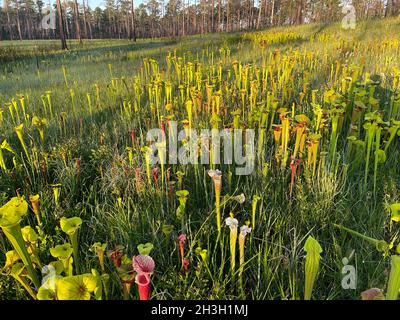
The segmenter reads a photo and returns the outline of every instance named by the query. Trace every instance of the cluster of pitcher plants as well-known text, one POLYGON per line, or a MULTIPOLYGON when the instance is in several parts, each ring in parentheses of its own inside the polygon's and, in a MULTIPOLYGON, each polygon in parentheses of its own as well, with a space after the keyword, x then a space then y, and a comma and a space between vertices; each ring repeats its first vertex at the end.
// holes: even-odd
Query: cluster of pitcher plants
MULTIPOLYGON (((269 216, 269 194, 276 191, 260 188, 278 182, 283 201, 289 207, 303 196, 304 188, 311 185, 315 190, 330 181, 344 183, 351 179, 361 196, 371 200, 381 197, 382 175, 394 160, 400 139, 400 61, 384 58, 399 51, 397 38, 386 38, 380 42, 388 50, 385 57, 371 41, 355 43, 345 39, 337 40, 328 32, 306 39, 322 48, 317 51, 292 47, 285 50, 278 47, 306 40, 292 31, 249 33, 242 36, 242 41, 257 50, 260 56, 251 63, 232 54, 242 48, 225 44, 216 50, 210 47, 192 52, 167 51, 163 59, 143 58, 135 74, 129 77, 118 76, 112 63, 103 67, 109 76, 107 84, 94 82, 85 93, 76 84, 66 64, 59 71, 64 82, 37 97, 21 94, 1 103, 0 114, 0 177, 5 181, 0 206, 0 240, 7 239, 3 275, 13 278, 32 299, 137 299, 166 298, 165 283, 157 279, 163 272, 171 272, 164 264, 173 266, 170 276, 181 279, 184 289, 195 285, 202 289, 219 287, 242 299, 251 298, 252 282, 257 281, 248 269, 256 264, 265 266, 264 275, 273 275, 270 253, 277 251, 278 266, 290 270, 286 283, 281 283, 280 297, 311 299, 317 285, 326 243, 318 241, 318 231, 308 225, 301 241, 303 259, 293 263, 301 266, 300 272, 287 261, 283 236, 275 235, 269 216), (188 130, 217 129, 236 144, 235 130, 254 130, 254 153, 246 160, 254 162, 254 170, 247 176, 235 176, 236 163, 219 163, 210 143, 205 145, 201 134, 192 142, 188 130), (168 148, 179 130, 184 133, 177 142, 180 147, 190 145, 190 165, 168 164, 171 154, 168 148), (112 220, 119 222, 106 237, 93 239, 89 234, 112 220), (155 128, 160 129, 165 141, 147 140, 147 131, 155 128), (280 249, 269 247, 269 237, 273 233, 280 249), (92 194, 91 183, 99 183, 99 195, 92 194), (349 47, 353 47, 354 63, 347 62, 349 47), (301 279, 302 294, 297 297, 296 279, 301 279), (79 199, 68 207, 65 199, 69 196, 79 199), (199 217, 196 206, 206 209, 208 213, 199 217), (114 117, 116 122, 107 128, 107 117, 114 117), (124 230, 135 220, 135 231, 124 230), (104 216, 95 216, 96 210, 104 210, 104 216), (323 85, 317 82, 322 73, 325 77, 323 85), (144 214, 150 209, 155 212, 153 217, 144 214), (120 232, 124 232, 126 243, 121 242, 120 232), (102 198, 108 203, 103 207, 98 204, 102 198), (375 63, 366 60, 365 55, 376 59, 375 63), (254 248, 262 249, 263 253, 253 254, 254 248), (208 154, 207 164, 199 163, 208 154), (326 54, 328 44, 332 54, 326 54)), ((375 288, 363 292, 362 299, 397 299, 400 287, 400 249, 397 224, 400 220, 400 203, 392 198, 388 204, 385 225, 391 238, 387 242, 340 224, 329 223, 334 232, 364 241, 391 263, 386 288, 375 288)), ((250 150, 251 141, 243 139, 244 150, 250 150)), ((219 156, 222 160, 228 151, 221 148, 219 156)))

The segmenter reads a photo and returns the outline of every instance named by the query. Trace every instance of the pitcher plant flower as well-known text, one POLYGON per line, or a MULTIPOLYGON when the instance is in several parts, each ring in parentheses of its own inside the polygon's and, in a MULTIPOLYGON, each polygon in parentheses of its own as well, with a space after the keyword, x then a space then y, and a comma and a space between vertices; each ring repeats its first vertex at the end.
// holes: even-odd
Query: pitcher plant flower
POLYGON ((95 291, 99 284, 98 283, 93 275, 88 273, 80 275, 66 277, 62 278, 57 281, 57 296, 58 300, 90 300, 95 291))
POLYGON ((174 229, 174 226, 172 225, 168 225, 166 224, 162 226, 162 231, 167 241, 168 242, 174 229))
POLYGON ((143 189, 142 179, 141 174, 141 168, 139 167, 138 166, 135 170, 135 181, 136 191, 137 193, 141 193, 143 189))
POLYGON ((229 214, 231 215, 226 220, 226 224, 230 229, 230 247, 231 269, 232 277, 233 277, 235 273, 236 255, 236 246, 237 236, 238 224, 238 220, 234 218, 233 213, 229 214))
POLYGON ((6 262, 4 267, 0 270, 2 275, 10 276, 14 278, 18 282, 19 282, 24 289, 30 294, 33 299, 36 299, 36 295, 32 289, 27 278, 27 273, 24 264, 20 262, 21 259, 18 254, 14 249, 10 251, 6 252, 6 262))
POLYGON ((41 222, 40 203, 40 198, 39 194, 37 194, 29 197, 29 199, 31 203, 33 211, 37 220, 39 227, 42 223, 41 222))
POLYGON ((256 219, 257 205, 258 203, 261 199, 261 197, 257 195, 254 195, 252 201, 252 228, 255 229, 256 225, 256 219))
POLYGON ((20 126, 15 127, 15 131, 23 149, 28 160, 30 161, 30 157, 26 144, 24 140, 24 125, 22 124, 18 125, 20 126))
POLYGON ((117 269, 122 285, 123 291, 123 296, 124 300, 129 300, 132 285, 135 281, 135 277, 136 275, 132 265, 132 260, 125 255, 122 258, 122 262, 120 267, 118 268, 117 269))
POLYGON ((367 290, 366 290, 361 293, 361 299, 364 300, 385 300, 385 297, 381 289, 377 288, 372 288, 367 290))
MULTIPOLYGON (((178 196, 179 205, 177 209, 176 210, 176 215, 178 219, 178 220, 182 220, 184 218, 184 214, 185 214, 187 200, 189 195, 189 191, 185 190, 180 190, 176 192, 177 198, 178 196)), ((183 225, 183 222, 182 223, 183 225)))
POLYGON ((290 164, 291 174, 290 191, 290 197, 292 196, 294 184, 295 182, 296 173, 299 166, 301 162, 301 160, 299 159, 293 159, 290 164))
POLYGON ((45 139, 44 130, 44 129, 47 124, 47 119, 45 118, 39 118, 38 116, 34 116, 32 119, 32 126, 36 128, 37 128, 42 146, 44 146, 45 139))
POLYGON ((150 281, 152 275, 155 267, 155 263, 153 259, 149 256, 138 255, 140 256, 134 256, 132 260, 133 262, 133 270, 137 273, 136 278, 136 284, 138 285, 139 293, 140 300, 149 300, 151 292, 150 281))
POLYGON ((96 254, 98 258, 102 273, 105 273, 105 267, 104 260, 105 252, 107 247, 107 243, 105 243, 97 242, 93 244, 91 248, 96 254))
POLYGON ((182 267, 184 266, 185 250, 185 243, 187 239, 186 235, 184 234, 182 234, 178 236, 178 242, 180 257, 182 267))
POLYGON ((63 266, 63 270, 66 275, 71 276, 73 275, 73 258, 72 260, 73 249, 70 243, 65 243, 61 245, 57 245, 53 248, 50 248, 50 253, 53 257, 58 259, 62 264, 63 266))
POLYGON ((307 163, 310 168, 312 168, 312 176, 314 177, 316 172, 317 160, 317 155, 319 146, 319 142, 321 138, 321 134, 310 134, 308 137, 308 141, 307 154, 308 152, 307 159, 307 163))
POLYGON ((189 272, 190 264, 190 260, 188 258, 184 258, 183 265, 183 269, 186 274, 189 272))
POLYGON ((395 203, 389 206, 389 210, 391 215, 391 220, 395 222, 400 222, 400 203, 395 203))
POLYGON ((108 256, 113 263, 116 268, 117 268, 121 267, 122 261, 123 252, 124 248, 122 245, 117 245, 113 250, 109 250, 107 253, 108 256))
POLYGON ((62 185, 58 183, 59 184, 54 184, 50 185, 53 191, 53 195, 55 204, 57 207, 59 203, 59 200, 61 188, 62 185))
POLYGON ((150 255, 150 254, 154 247, 152 243, 147 243, 143 244, 139 244, 137 247, 139 254, 140 255, 145 255, 143 256, 150 255))
POLYGON ((181 190, 183 186, 183 178, 185 175, 185 173, 181 171, 177 171, 176 174, 176 176, 178 180, 178 189, 181 190))
POLYGON ((70 238, 71 243, 73 248, 73 253, 75 265, 76 272, 79 273, 80 268, 79 264, 78 255, 78 231, 80 228, 82 223, 82 219, 78 217, 74 217, 70 218, 62 217, 60 220, 60 224, 62 231, 66 233, 70 238))
POLYGON ((41 266, 40 262, 38 258, 38 243, 39 237, 38 235, 32 227, 28 225, 28 226, 23 227, 21 230, 22 235, 29 254, 31 255, 32 262, 33 262, 37 265, 41 266))
POLYGON ((5 138, 0 145, 0 168, 6 173, 8 173, 8 171, 3 153, 3 150, 6 150, 11 153, 15 155, 15 151, 13 150, 5 138))
POLYGON ((32 298, 35 299, 37 298, 36 295, 30 286, 28 279, 29 277, 28 273, 26 271, 26 266, 22 263, 15 263, 11 268, 10 272, 9 273, 15 280, 21 284, 23 288, 27 291, 32 298))
POLYGON ((221 231, 221 213, 220 202, 222 183, 222 172, 218 170, 211 170, 209 171, 208 172, 209 176, 211 177, 214 183, 215 195, 215 205, 217 224, 217 228, 219 234, 221 231))
POLYGON ((240 227, 239 240, 239 283, 240 289, 243 296, 243 275, 245 260, 245 244, 246 236, 251 233, 252 229, 252 228, 247 225, 249 224, 246 224, 240 227))
POLYGON ((151 166, 150 164, 151 160, 152 150, 150 147, 146 146, 144 147, 142 147, 141 150, 144 155, 145 161, 146 169, 148 184, 151 185, 151 166))
POLYGON ((208 251, 207 249, 203 249, 203 248, 199 246, 195 249, 195 253, 199 255, 204 264, 207 264, 208 263, 208 259, 209 255, 208 256, 208 251))
POLYGON ((280 108, 277 110, 282 126, 282 134, 280 150, 281 156, 281 168, 285 168, 289 156, 288 152, 288 148, 290 136, 290 120, 288 116, 287 117, 288 113, 286 108, 280 108))
POLYGON ((366 145, 367 151, 365 156, 365 160, 364 183, 364 190, 366 187, 368 178, 370 158, 372 152, 374 137, 377 141, 376 135, 378 131, 378 137, 380 141, 380 127, 383 123, 382 119, 377 113, 373 112, 365 115, 365 122, 363 127, 366 131, 366 145))
POLYGON ((303 151, 305 139, 306 139, 307 131, 307 126, 310 122, 310 119, 305 115, 296 115, 295 119, 297 123, 295 128, 296 130, 296 134, 295 147, 293 152, 292 159, 297 159, 299 154, 299 158, 302 158, 303 151))
POLYGON ((154 167, 151 169, 151 173, 153 177, 155 184, 155 185, 158 190, 158 176, 159 172, 158 167, 154 167))

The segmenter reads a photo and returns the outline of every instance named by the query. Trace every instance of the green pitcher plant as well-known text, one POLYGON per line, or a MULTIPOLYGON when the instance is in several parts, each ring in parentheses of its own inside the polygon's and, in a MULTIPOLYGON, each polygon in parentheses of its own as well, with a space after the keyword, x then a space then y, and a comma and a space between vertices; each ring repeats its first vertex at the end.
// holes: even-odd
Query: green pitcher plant
POLYGON ((39 288, 40 284, 38 276, 35 270, 30 256, 25 246, 25 243, 22 234, 20 224, 23 218, 27 215, 28 211, 28 204, 23 197, 14 197, 0 208, 0 226, 5 235, 12 245, 14 249, 17 253, 23 262, 32 281, 36 288, 39 288))
POLYGON ((320 255, 323 251, 320 245, 317 240, 310 236, 306 240, 304 247, 304 251, 307 253, 305 259, 305 283, 304 300, 310 300, 312 295, 313 288, 318 274, 320 261, 320 255))

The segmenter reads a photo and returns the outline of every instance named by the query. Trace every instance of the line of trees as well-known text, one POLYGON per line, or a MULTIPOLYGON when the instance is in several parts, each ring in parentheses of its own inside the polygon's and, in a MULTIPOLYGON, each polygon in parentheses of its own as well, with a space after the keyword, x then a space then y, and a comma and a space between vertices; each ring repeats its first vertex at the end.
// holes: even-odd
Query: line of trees
POLYGON ((52 6, 57 12, 55 29, 41 29, 41 22, 46 15, 44 9, 50 5, 42 0, 0 0, 4 3, 0 11, 0 40, 60 38, 65 48, 67 39, 73 39, 112 38, 128 38, 134 40, 138 37, 142 38, 168 36, 173 37, 202 33, 219 32, 227 32, 240 30, 259 29, 272 26, 299 24, 313 22, 327 22, 336 21, 344 17, 341 4, 352 2, 355 8, 358 19, 365 19, 396 15, 400 14, 400 0, 355 0, 351 1, 337 0, 149 0, 136 6, 133 0, 104 0, 104 7, 91 8, 87 0, 57 0, 52 6))

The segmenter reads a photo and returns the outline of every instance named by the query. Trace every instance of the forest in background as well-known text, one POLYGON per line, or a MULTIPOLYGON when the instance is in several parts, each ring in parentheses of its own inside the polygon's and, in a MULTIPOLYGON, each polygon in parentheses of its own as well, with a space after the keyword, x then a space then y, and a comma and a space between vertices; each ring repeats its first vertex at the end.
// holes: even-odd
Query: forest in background
POLYGON ((121 39, 126 38, 134 40, 138 38, 173 37, 216 32, 229 32, 260 29, 269 27, 293 25, 307 23, 327 23, 341 20, 347 13, 342 11, 345 6, 351 4, 354 8, 357 19, 371 19, 399 15, 400 9, 400 0, 357 0, 344 2, 343 0, 215 0, 147 0, 143 3, 135 5, 135 0, 105 0, 103 7, 91 7, 87 0, 58 0, 52 5, 55 19, 55 28, 41 28, 41 21, 50 13, 47 9, 50 3, 40 0, 2 0, 2 6, 0 10, 0 40, 49 39, 61 38, 70 39, 77 39, 114 38, 121 39))

